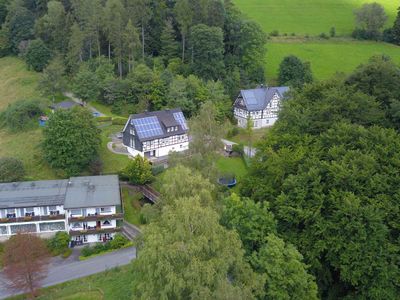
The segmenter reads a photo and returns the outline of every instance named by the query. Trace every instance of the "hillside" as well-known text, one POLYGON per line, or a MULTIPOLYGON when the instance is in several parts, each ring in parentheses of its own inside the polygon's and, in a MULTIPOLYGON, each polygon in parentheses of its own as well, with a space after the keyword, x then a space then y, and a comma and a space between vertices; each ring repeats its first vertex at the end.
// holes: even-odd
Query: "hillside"
MULTIPOLYGON (((365 0, 234 0, 234 3, 247 15, 258 22, 267 33, 277 29, 281 34, 285 33, 289 34, 294 33, 302 35, 317 35, 323 32, 329 32, 331 27, 335 27, 338 35, 350 35, 354 27, 354 18, 353 11, 364 3, 373 2, 365 0)), ((396 10, 400 5, 400 1, 394 0, 377 0, 375 1, 383 5, 389 17, 387 25, 392 24, 396 14, 396 10)))
POLYGON ((0 59, 0 111, 4 109, 8 104, 20 99, 31 99, 40 97, 40 93, 37 89, 37 84, 39 77, 39 73, 28 71, 25 62, 15 57, 5 57, 0 59))
MULTIPOLYGON (((292 54, 310 62, 314 74, 317 79, 326 79, 338 72, 348 73, 373 55, 382 54, 388 55, 398 63, 400 63, 400 48, 386 43, 356 41, 348 37, 354 28, 354 21, 353 10, 367 1, 361 0, 278 0, 236 0, 234 1, 245 14, 258 22, 267 33, 277 29, 281 35, 285 33, 289 35, 295 33, 297 37, 279 37, 268 40, 266 62, 266 74, 269 83, 274 83, 277 76, 279 64, 285 56, 292 54), (323 32, 328 33, 333 25, 336 29, 337 34, 344 37, 326 40, 321 40, 314 37, 323 32), (307 34, 314 38, 306 39, 302 38, 307 34)), ((378 1, 384 6, 389 17, 387 27, 392 24, 396 14, 396 9, 400 5, 400 1, 384 0, 378 1)))

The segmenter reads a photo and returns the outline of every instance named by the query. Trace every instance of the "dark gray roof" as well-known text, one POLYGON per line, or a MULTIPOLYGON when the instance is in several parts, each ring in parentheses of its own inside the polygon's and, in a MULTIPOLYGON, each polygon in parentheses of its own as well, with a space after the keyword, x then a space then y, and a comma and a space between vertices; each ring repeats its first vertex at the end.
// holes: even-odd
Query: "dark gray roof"
POLYGON ((51 180, 47 181, 32 181, 26 182, 4 183, 0 184, 0 208, 7 208, 30 207, 38 206, 61 205, 64 203, 68 180, 51 180))
POLYGON ((138 114, 130 115, 130 116, 124 130, 125 131, 128 129, 133 128, 140 142, 177 135, 183 134, 188 132, 187 123, 180 108, 165 110, 160 111, 146 112, 138 114), (138 132, 138 127, 133 123, 138 123, 137 120, 144 119, 149 118, 154 125, 154 121, 157 123, 153 132, 150 136, 141 136, 138 132), (185 124, 183 127, 178 118, 175 114, 181 114, 182 117, 185 124), (177 131, 169 132, 167 130, 168 127, 175 127, 175 126, 179 127, 177 131))
POLYGON ((243 97, 244 104, 248 111, 253 111, 262 110, 266 108, 266 107, 272 99, 276 92, 282 99, 289 90, 289 87, 262 87, 260 88, 245 90, 241 90, 239 94, 243 97))
POLYGON ((68 183, 68 184, 64 207, 66 209, 88 207, 97 207, 106 206, 121 205, 119 182, 117 175, 107 175, 105 176, 72 177, 68 183))
POLYGON ((62 101, 62 102, 52 105, 52 108, 55 109, 69 109, 73 107, 78 106, 79 104, 73 101, 62 101))
POLYGON ((26 182, 4 183, 0 184, 0 208, 10 208, 64 205, 65 209, 73 208, 96 207, 121 205, 118 175, 108 175, 106 176, 73 177, 69 179, 63 180, 33 181, 26 182))

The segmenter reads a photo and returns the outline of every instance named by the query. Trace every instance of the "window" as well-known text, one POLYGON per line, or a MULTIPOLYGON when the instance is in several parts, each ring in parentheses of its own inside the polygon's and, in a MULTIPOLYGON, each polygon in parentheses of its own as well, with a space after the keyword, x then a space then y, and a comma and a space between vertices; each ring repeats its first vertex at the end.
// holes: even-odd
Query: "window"
POLYGON ((167 128, 167 132, 170 132, 170 128, 167 128))
POLYGON ((43 215, 47 215, 48 214, 47 207, 42 207, 42 213, 43 215))
POLYGON ((81 216, 82 214, 82 213, 81 209, 72 209, 71 212, 71 216, 81 216))
POLYGON ((77 223, 72 223, 72 228, 77 229, 78 228, 82 228, 82 226, 83 228, 82 223, 79 223, 75 222, 77 223))
POLYGON ((111 226, 112 225, 111 222, 112 221, 106 220, 104 221, 103 221, 102 225, 105 226, 111 226))
POLYGON ((111 213, 112 210, 111 207, 102 207, 101 209, 100 207, 100 212, 103 213, 111 213))
POLYGON ((14 209, 7 209, 7 213, 6 217, 9 218, 15 218, 16 216, 16 210, 14 209))
POLYGON ((37 232, 35 224, 23 224, 21 225, 11 225, 10 228, 11 230, 11 234, 15 234, 19 232, 37 232))
POLYGON ((5 226, 0 226, 0 235, 6 235, 7 233, 7 227, 5 226))
POLYGON ((34 213, 34 208, 32 207, 28 208, 25 208, 25 216, 32 216, 36 215, 34 213))
POLYGON ((60 231, 65 230, 65 223, 63 222, 51 222, 47 223, 41 223, 39 224, 40 230, 41 232, 48 231, 60 231))

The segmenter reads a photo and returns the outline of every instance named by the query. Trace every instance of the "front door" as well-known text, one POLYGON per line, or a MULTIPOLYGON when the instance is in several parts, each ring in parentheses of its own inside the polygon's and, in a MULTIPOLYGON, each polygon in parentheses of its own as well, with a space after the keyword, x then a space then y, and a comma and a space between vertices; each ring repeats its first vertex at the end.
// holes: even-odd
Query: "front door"
POLYGON ((101 228, 101 221, 97 221, 96 227, 99 229, 101 228))

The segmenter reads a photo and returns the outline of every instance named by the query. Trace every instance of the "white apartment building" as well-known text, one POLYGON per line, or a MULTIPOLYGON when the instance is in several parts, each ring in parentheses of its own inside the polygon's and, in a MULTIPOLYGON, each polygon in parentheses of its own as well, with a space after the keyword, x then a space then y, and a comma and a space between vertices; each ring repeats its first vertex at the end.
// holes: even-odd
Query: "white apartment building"
POLYGON ((116 232, 120 231, 120 223, 123 218, 119 183, 117 175, 105 176, 72 177, 68 180, 57 180, 5 183, 0 184, 0 242, 19 232, 35 233, 43 237, 50 237, 58 231, 65 231, 69 233, 73 242, 80 243, 106 241, 112 238, 116 232))

